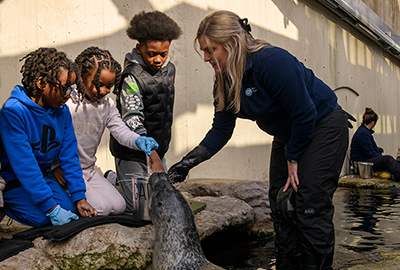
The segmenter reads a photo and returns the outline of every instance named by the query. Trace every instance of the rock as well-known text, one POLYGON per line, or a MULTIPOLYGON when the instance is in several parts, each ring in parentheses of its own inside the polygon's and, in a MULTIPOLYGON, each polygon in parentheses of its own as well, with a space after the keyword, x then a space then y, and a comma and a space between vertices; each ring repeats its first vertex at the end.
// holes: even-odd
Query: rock
POLYGON ((197 214, 195 216, 195 221, 199 234, 201 240, 210 235, 216 232, 223 230, 228 227, 236 227, 251 224, 254 220, 255 215, 253 209, 246 203, 244 201, 226 196, 219 197, 195 197, 194 200, 206 203, 206 208, 197 214))
POLYGON ((271 212, 269 203, 268 190, 268 181, 237 180, 221 179, 190 179, 176 185, 177 189, 183 192, 188 192, 192 196, 213 196, 211 197, 227 196, 243 200, 253 208, 255 215, 254 221, 251 225, 253 231, 259 231, 270 232, 273 230, 272 221, 270 215, 271 212))
MULTIPOLYGON (((39 237, 35 239, 33 247, 5 260, 0 262, 0 269, 14 270, 19 269, 29 270, 50 269, 150 269, 152 250, 154 242, 154 230, 152 224, 137 228, 131 228, 114 223, 86 229, 78 234, 63 242, 52 242, 39 237)), ((225 228, 233 226, 246 226, 254 222, 255 213, 251 206, 242 200, 226 196, 217 197, 201 196, 193 199, 207 204, 206 208, 195 215, 195 220, 201 240, 206 237, 225 228)), ((0 226, 1 231, 16 232, 21 230, 21 225, 15 221, 7 227, 8 216, 6 217, 0 226)))
POLYGON ((373 178, 369 178, 365 179, 364 178, 360 178, 359 175, 348 175, 341 177, 339 180, 339 186, 343 187, 356 188, 382 188, 399 187, 399 183, 388 179, 373 178))
POLYGON ((43 240, 39 237, 34 240, 34 247, 20 253, 12 257, 0 262, 0 269, 70 269, 142 269, 151 264, 152 249, 154 238, 152 225, 148 225, 140 228, 130 228, 117 224, 113 223, 89 228, 78 234, 63 242, 52 242, 47 240, 43 240))

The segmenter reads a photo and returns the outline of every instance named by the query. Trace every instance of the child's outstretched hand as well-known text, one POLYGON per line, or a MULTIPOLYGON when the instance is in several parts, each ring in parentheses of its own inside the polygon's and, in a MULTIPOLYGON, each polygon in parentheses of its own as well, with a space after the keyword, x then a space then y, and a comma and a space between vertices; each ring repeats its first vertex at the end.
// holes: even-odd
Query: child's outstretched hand
POLYGON ((159 145, 158 144, 152 137, 140 136, 134 142, 136 146, 146 153, 146 154, 151 155, 151 151, 154 150, 158 149, 159 145))

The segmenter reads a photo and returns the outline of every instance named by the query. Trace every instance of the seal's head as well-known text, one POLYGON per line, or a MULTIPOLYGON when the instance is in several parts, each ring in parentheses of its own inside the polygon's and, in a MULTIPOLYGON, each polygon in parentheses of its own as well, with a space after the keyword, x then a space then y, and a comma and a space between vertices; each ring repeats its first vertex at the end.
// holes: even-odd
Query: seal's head
POLYGON ((192 214, 190 207, 187 202, 179 191, 175 189, 175 188, 168 179, 168 175, 165 173, 153 173, 150 177, 149 181, 152 193, 150 203, 149 211, 153 225, 157 227, 160 222, 164 224, 169 223, 179 222, 186 219, 186 215, 192 214))

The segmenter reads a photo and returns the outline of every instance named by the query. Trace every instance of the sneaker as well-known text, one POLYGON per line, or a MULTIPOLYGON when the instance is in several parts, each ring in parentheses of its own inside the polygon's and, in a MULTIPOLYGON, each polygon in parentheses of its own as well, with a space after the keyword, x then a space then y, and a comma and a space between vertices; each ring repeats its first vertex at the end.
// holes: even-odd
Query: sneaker
POLYGON ((377 171, 379 172, 374 172, 373 175, 373 177, 376 177, 382 179, 390 179, 392 175, 390 175, 392 174, 386 171, 377 171))
POLYGON ((104 176, 112 185, 116 186, 117 184, 117 177, 116 172, 115 172, 111 170, 107 170, 104 174, 104 176))

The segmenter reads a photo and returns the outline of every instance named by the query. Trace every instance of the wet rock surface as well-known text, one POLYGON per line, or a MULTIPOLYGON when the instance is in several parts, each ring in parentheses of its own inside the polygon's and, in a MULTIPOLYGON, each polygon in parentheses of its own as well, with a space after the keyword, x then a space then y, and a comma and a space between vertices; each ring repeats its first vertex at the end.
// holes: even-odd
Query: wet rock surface
POLYGON ((387 179, 373 178, 360 178, 359 175, 347 175, 342 177, 341 177, 339 181, 339 186, 353 188, 381 188, 400 187, 399 183, 392 180, 387 179))

